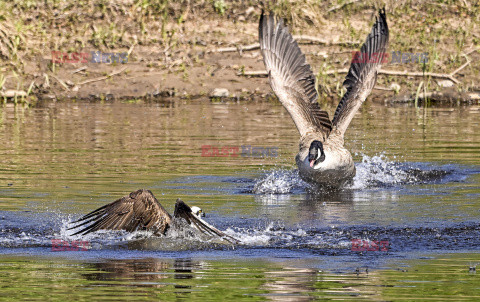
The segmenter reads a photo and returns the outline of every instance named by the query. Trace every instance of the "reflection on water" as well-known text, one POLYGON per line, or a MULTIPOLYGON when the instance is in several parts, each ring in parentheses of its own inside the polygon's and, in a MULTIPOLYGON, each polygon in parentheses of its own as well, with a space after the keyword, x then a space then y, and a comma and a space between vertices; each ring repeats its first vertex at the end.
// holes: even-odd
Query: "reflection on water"
MULTIPOLYGON (((98 262, 91 265, 95 272, 82 274, 87 280, 102 281, 129 280, 134 280, 137 285, 160 287, 167 285, 162 283, 162 279, 166 279, 170 277, 168 273, 171 267, 170 262, 153 258, 145 258, 143 259, 129 259, 115 260, 111 259, 104 262, 98 262)), ((201 267, 200 263, 193 263, 191 259, 184 259, 180 258, 174 260, 173 266, 174 270, 173 279, 193 279, 192 270, 194 267, 200 269, 201 267)))
POLYGON ((3 292, 13 298, 25 298, 25 292, 33 297, 84 299, 101 294, 110 297, 130 299, 248 299, 293 300, 349 298, 388 300, 402 295, 412 300, 424 291, 433 294, 440 282, 445 294, 456 289, 442 277, 450 275, 461 282, 462 295, 472 299, 473 275, 464 274, 467 260, 475 262, 479 254, 443 256, 445 252, 476 252, 480 246, 480 107, 431 108, 393 107, 365 104, 346 133, 346 145, 357 161, 357 175, 352 185, 339 192, 317 194, 298 178, 293 159, 298 150, 298 135, 293 123, 283 107, 270 103, 211 103, 205 100, 191 101, 174 100, 156 103, 42 103, 39 107, 26 109, 8 104, 0 108, 0 208, 0 253, 4 254, 0 266, 0 280, 22 280, 3 292), (149 188, 170 213, 176 199, 181 198, 191 205, 201 206, 212 224, 243 241, 243 245, 234 248, 188 243, 181 248, 172 242, 150 240, 147 248, 140 243, 150 238, 144 234, 103 233, 82 239, 91 241, 92 251, 51 253, 51 239, 71 240, 65 230, 68 221, 140 188, 149 188), (278 149, 278 157, 202 157, 204 144, 220 148, 246 145, 278 149), (389 240, 389 252, 351 252, 351 239, 389 240), (417 263, 419 255, 432 255, 440 259, 426 259, 424 267, 417 263), (377 268, 394 268, 397 262, 409 269, 382 271, 377 268), (26 257, 5 256, 20 253, 26 257))
POLYGON ((237 260, 214 260, 204 261, 191 258, 160 259, 155 258, 103 260, 85 263, 60 258, 55 261, 43 258, 32 260, 22 257, 1 257, 2 263, 0 267, 0 282, 10 286, 2 288, 2 295, 7 295, 13 300, 26 299, 41 300, 45 297, 52 299, 64 299, 66 295, 71 299, 103 298, 124 301, 148 299, 163 300, 183 299, 194 300, 240 300, 265 299, 277 301, 305 301, 323 299, 395 300, 399 299, 416 300, 427 296, 432 299, 457 301, 478 299, 478 289, 479 275, 469 271, 469 265, 479 264, 478 255, 466 254, 455 254, 426 257, 422 260, 401 262, 395 261, 383 270, 370 270, 366 267, 359 267, 348 272, 336 273, 309 268, 313 260, 284 260, 268 261, 263 259, 237 260))

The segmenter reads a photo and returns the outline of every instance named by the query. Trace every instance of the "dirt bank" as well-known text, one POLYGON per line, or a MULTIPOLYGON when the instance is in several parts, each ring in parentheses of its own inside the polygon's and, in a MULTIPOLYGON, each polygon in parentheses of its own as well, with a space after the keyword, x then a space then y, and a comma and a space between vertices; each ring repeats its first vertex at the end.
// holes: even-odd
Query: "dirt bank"
MULTIPOLYGON (((17 100, 31 102, 37 99, 100 99, 172 96, 188 97, 211 96, 213 92, 233 98, 260 99, 272 94, 267 79, 261 76, 244 76, 248 73, 265 71, 260 53, 254 46, 258 39, 257 26, 261 6, 253 1, 164 1, 156 2, 127 0, 111 3, 98 0, 31 3, 23 0, 5 4, 0 23, 1 57, 0 75, 1 93, 6 101, 17 94, 17 100)), ((428 53, 429 61, 424 65, 410 61, 386 63, 370 100, 382 102, 410 102, 418 92, 420 98, 425 96, 435 101, 478 103, 480 97, 479 72, 480 48, 479 5, 470 0, 452 4, 418 1, 409 2, 408 6, 395 1, 386 1, 387 12, 391 35, 389 51, 411 54, 428 53)), ((336 5, 336 1, 305 1, 300 4, 286 1, 274 1, 266 7, 287 19, 294 35, 302 35, 301 46, 318 79, 320 93, 326 101, 338 99, 342 93, 341 84, 352 58, 352 52, 359 48, 370 29, 376 9, 380 4, 372 1, 352 3, 344 6, 336 5)))

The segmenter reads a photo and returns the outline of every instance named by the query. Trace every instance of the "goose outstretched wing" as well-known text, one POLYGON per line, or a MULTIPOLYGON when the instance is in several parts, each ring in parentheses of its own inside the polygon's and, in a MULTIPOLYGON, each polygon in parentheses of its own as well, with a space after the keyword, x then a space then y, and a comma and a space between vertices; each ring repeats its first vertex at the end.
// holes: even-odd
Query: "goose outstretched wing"
POLYGON ((370 33, 367 37, 366 41, 361 47, 359 60, 352 61, 349 71, 343 84, 347 89, 345 94, 337 106, 332 123, 343 135, 348 127, 353 117, 372 90, 375 85, 377 77, 377 73, 381 66, 381 64, 385 57, 389 39, 389 31, 386 19, 385 9, 379 11, 379 15, 370 33))
POLYGON ((276 21, 273 13, 266 17, 262 11, 259 26, 259 34, 260 48, 269 77, 270 85, 282 104, 290 114, 297 128, 302 136, 311 131, 317 132, 320 131, 326 137, 332 128, 331 122, 327 112, 322 110, 317 102, 318 96, 315 86, 315 78, 311 70, 310 65, 306 64, 305 56, 301 51, 297 43, 291 35, 281 19, 276 21))

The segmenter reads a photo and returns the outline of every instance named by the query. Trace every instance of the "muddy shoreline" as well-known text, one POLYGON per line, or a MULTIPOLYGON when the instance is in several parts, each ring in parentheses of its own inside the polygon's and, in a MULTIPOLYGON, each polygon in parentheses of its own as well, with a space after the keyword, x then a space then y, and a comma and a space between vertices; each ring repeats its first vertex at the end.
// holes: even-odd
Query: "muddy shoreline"
MULTIPOLYGON (((264 7, 260 4, 219 1, 210 2, 188 0, 157 6, 150 3, 144 7, 131 0, 106 4, 98 0, 89 0, 84 3, 68 1, 64 3, 5 4, 5 20, 0 22, 0 94, 4 102, 24 102, 32 104, 39 100, 111 100, 154 99, 162 97, 198 98, 207 97, 216 100, 261 100, 274 98, 267 79, 261 74, 265 70, 258 47, 258 20, 262 8, 276 13, 289 24, 317 78, 320 102, 337 102, 343 93, 342 83, 351 61, 353 52, 358 51, 373 21, 377 8, 366 2, 336 7, 326 2, 281 4, 274 1, 264 7), (14 22, 16 15, 20 16, 22 27, 14 22)), ((384 74, 379 74, 377 84, 368 101, 387 104, 420 102, 450 104, 480 104, 480 67, 477 63, 480 59, 480 45, 479 8, 414 1, 407 7, 388 0, 386 5, 391 34, 389 53, 428 54, 428 65, 422 65, 411 61, 391 62, 383 66, 384 74), (442 20, 434 17, 441 12, 442 20)))

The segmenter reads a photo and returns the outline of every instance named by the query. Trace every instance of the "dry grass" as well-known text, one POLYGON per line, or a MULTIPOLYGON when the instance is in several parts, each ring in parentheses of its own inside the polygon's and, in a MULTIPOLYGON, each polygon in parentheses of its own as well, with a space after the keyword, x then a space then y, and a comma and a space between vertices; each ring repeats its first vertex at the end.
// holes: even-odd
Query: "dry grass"
MULTIPOLYGON (((220 24, 230 24, 231 28, 243 23, 243 28, 251 27, 251 31, 246 31, 236 36, 222 32, 222 28, 212 28, 208 34, 215 37, 222 44, 238 44, 244 40, 245 45, 255 40, 256 25, 262 6, 258 1, 198 0, 126 0, 118 1, 96 0, 70 0, 66 1, 52 0, 39 1, 29 0, 15 0, 0 2, 0 74, 4 82, 2 86, 12 89, 20 88, 26 91, 36 74, 42 74, 46 71, 37 66, 39 58, 47 59, 52 51, 74 52, 80 49, 91 48, 103 51, 116 50, 128 50, 134 45, 158 45, 161 49, 173 52, 187 49, 206 33, 191 25, 193 20, 198 22, 203 19, 218 20, 220 24)), ((419 0, 354 1, 340 0, 323 1, 313 0, 297 1, 289 0, 264 0, 264 8, 273 12, 286 19, 294 33, 303 33, 318 36, 329 35, 343 41, 362 41, 369 30, 375 10, 386 5, 391 31, 390 50, 406 52, 429 52, 430 62, 426 65, 392 66, 398 70, 408 69, 413 72, 425 72, 448 73, 465 63, 467 59, 477 63, 480 58, 478 52, 480 45, 480 0, 450 0, 427 1, 419 0)), ((337 81, 322 77, 325 71, 343 66, 346 62, 333 60, 331 55, 324 59, 320 57, 314 58, 314 63, 319 69, 319 79, 324 93, 342 93, 337 81)), ((463 79, 457 89, 465 91, 478 88, 479 64, 471 64, 462 71, 463 79)), ((436 89, 431 78, 419 79, 389 77, 382 84, 386 86, 396 83, 414 92, 421 80, 428 89, 436 89)), ((345 47, 336 46, 326 50, 332 53, 352 50, 345 47)), ((50 71, 55 72, 55 66, 50 65, 50 71)), ((181 66, 190 65, 187 61, 181 66)), ((34 84, 33 91, 38 87, 34 84)))

